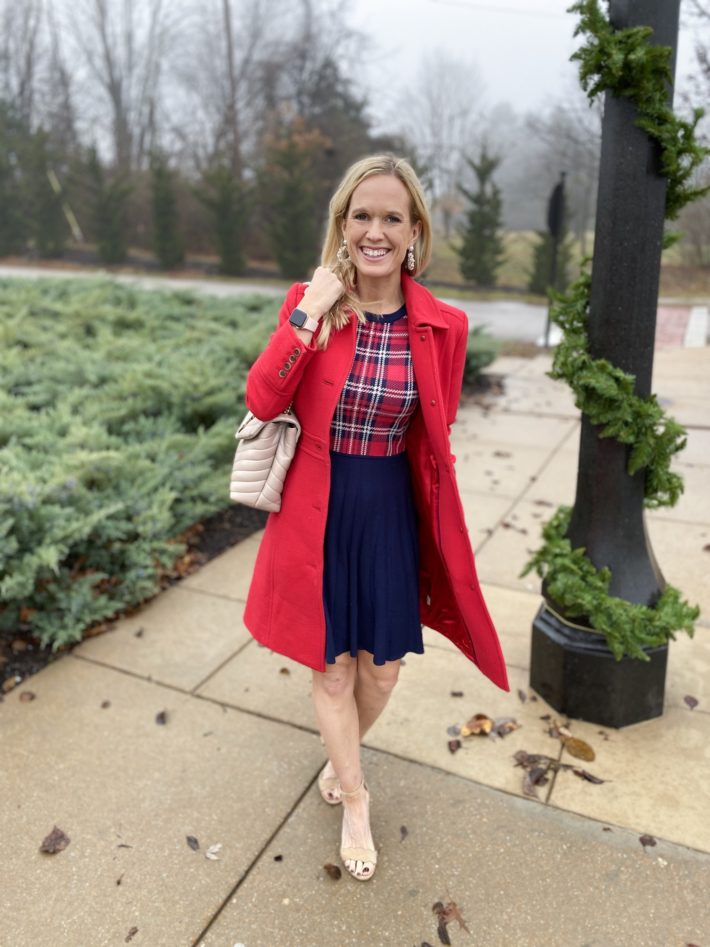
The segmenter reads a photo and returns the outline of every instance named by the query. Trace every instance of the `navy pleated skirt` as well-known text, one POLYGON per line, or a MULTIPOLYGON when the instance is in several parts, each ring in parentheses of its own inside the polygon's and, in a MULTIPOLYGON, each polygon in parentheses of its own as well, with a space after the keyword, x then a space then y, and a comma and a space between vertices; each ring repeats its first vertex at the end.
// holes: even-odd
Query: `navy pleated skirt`
POLYGON ((326 625, 326 662, 334 663, 336 655, 347 652, 356 657, 358 649, 371 652, 375 665, 398 659, 408 652, 424 653, 419 607, 419 553, 416 511, 413 498, 410 471, 406 453, 389 456, 359 456, 331 451, 331 487, 324 548, 324 605, 326 625))

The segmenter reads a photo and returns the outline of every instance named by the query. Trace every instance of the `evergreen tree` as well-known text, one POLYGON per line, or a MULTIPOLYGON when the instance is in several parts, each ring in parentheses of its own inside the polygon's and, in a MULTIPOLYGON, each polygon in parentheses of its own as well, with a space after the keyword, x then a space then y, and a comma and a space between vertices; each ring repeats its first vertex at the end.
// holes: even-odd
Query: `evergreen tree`
POLYGON ((265 157, 265 164, 260 176, 261 199, 267 220, 267 233, 274 257, 283 276, 292 279, 304 278, 317 259, 321 226, 318 204, 319 181, 314 166, 326 140, 319 131, 307 131, 302 120, 297 119, 268 141, 265 157))
POLYGON ((123 262, 127 256, 126 216, 127 200, 131 190, 131 186, 123 175, 118 174, 108 179, 99 160, 96 148, 92 147, 89 152, 88 171, 92 193, 93 215, 99 258, 102 262, 110 264, 123 262))
POLYGON ((184 246, 179 230, 179 224, 173 176, 164 155, 157 150, 152 156, 151 171, 154 251, 163 269, 170 269, 180 266, 184 260, 184 246))
POLYGON ((248 216, 248 195, 244 186, 237 178, 228 165, 220 163, 203 172, 201 186, 194 191, 195 195, 210 212, 213 220, 215 241, 220 259, 219 272, 226 275, 237 276, 242 274, 245 268, 244 239, 248 216))
POLYGON ((496 282, 496 272, 503 262, 504 248, 501 232, 502 220, 502 203, 500 191, 492 177, 501 160, 499 156, 489 154, 484 143, 477 161, 470 158, 465 159, 470 169, 475 173, 478 184, 476 192, 459 185, 459 189, 471 206, 466 212, 465 225, 459 230, 462 240, 458 250, 460 271, 463 277, 479 286, 493 286, 496 282))
POLYGON ((32 137, 28 152, 27 182, 28 186, 30 223, 36 249, 40 258, 54 258, 62 256, 67 236, 67 223, 63 213, 61 193, 55 192, 49 178, 53 167, 49 135, 41 127, 32 137))
POLYGON ((492 179, 494 173, 500 162, 500 157, 489 154, 484 143, 477 161, 466 157, 466 163, 475 174, 478 184, 476 192, 459 185, 459 189, 469 203, 464 226, 459 230, 462 240, 458 250, 460 271, 464 278, 480 286, 494 286, 496 281, 496 272, 503 262, 504 246, 500 231, 502 223, 502 203, 499 189, 492 179))
POLYGON ((29 234, 29 225, 23 199, 23 186, 22 167, 30 136, 29 130, 11 105, 0 99, 0 257, 22 252, 29 234))

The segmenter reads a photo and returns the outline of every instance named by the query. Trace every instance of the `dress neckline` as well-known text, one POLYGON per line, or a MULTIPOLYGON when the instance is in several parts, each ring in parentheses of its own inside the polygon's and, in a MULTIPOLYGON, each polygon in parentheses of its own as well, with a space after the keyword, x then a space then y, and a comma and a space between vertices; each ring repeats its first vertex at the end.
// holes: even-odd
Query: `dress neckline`
POLYGON ((402 304, 398 309, 393 312, 384 314, 377 314, 365 311, 365 316, 368 322, 385 323, 391 323, 405 316, 406 314, 406 304, 402 304))

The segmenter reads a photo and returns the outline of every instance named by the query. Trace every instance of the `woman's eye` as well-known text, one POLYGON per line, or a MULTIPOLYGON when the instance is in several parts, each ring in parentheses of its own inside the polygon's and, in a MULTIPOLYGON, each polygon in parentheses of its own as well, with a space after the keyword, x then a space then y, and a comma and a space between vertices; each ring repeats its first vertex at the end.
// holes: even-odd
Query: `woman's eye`
POLYGON ((394 215, 389 215, 386 219, 394 223, 398 223, 400 222, 400 218, 394 215))
POLYGON ((358 212, 353 215, 354 219, 358 220, 363 219, 367 216, 364 212, 358 212))

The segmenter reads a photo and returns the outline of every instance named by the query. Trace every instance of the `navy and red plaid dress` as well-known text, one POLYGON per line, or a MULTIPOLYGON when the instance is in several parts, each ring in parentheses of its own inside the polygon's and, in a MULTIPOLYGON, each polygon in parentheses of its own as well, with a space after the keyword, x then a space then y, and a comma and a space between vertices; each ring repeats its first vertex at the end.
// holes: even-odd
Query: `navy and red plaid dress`
POLYGON ((359 649, 371 652, 375 665, 400 658, 407 652, 423 653, 422 628, 419 618, 419 553, 417 523, 404 435, 419 402, 409 344, 405 306, 381 317, 366 313, 367 323, 358 322, 355 357, 332 420, 330 440, 331 484, 324 550, 324 606, 326 621, 326 662, 333 663, 336 655, 347 651, 355 658, 359 649))
POLYGON ((409 342, 405 306, 398 310, 382 317, 366 314, 367 323, 358 323, 354 361, 332 421, 330 443, 331 450, 341 453, 377 456, 398 454, 404 450, 404 435, 419 400, 413 370, 409 342))

